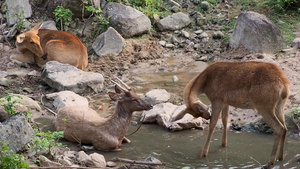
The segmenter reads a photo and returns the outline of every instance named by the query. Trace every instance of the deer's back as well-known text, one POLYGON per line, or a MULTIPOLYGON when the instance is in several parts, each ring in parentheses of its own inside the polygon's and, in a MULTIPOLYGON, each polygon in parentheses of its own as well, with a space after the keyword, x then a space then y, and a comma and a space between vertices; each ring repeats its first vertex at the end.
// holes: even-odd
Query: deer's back
POLYGON ((236 107, 247 108, 253 108, 253 104, 260 103, 274 103, 278 101, 278 99, 286 99, 289 94, 290 82, 284 73, 277 65, 269 63, 259 62, 216 62, 203 71, 199 76, 202 76, 198 80, 206 81, 203 85, 203 92, 207 95, 210 100, 221 100, 224 102, 236 107))

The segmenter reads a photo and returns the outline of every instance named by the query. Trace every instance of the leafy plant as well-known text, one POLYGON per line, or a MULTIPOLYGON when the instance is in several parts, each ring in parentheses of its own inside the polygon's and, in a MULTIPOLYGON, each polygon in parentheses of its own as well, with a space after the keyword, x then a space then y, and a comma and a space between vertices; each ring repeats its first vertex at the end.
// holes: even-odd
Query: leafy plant
POLYGON ((295 3, 297 3, 297 0, 269 0, 269 3, 270 5, 275 7, 275 9, 280 10, 284 10, 286 8, 290 7, 295 3))
POLYGON ((21 31, 23 29, 30 29, 30 27, 25 25, 25 23, 27 20, 25 18, 24 10, 23 10, 19 13, 17 13, 10 16, 10 18, 16 18, 16 22, 14 26, 15 28, 21 31))
MULTIPOLYGON (((11 93, 8 93, 8 95, 4 97, 4 100, 0 100, 0 103, 3 103, 2 106, 3 106, 4 110, 8 112, 10 117, 18 113, 15 109, 14 111, 13 105, 14 107, 14 104, 19 103, 20 105, 20 101, 14 100, 11 99, 15 96, 11 93), (7 102, 5 103, 4 102, 7 102)), ((20 96, 16 96, 19 97, 21 99, 23 98, 20 96)))
POLYGON ((300 121, 300 108, 294 108, 296 107, 292 108, 292 112, 291 112, 293 115, 294 119, 299 119, 300 121))
MULTIPOLYGON (((95 36, 101 33, 108 28, 109 21, 103 16, 103 10, 102 12, 101 8, 97 8, 93 6, 85 6, 86 10, 93 13, 91 14, 94 15, 97 19, 97 21, 95 22, 93 22, 94 32, 93 31, 93 36, 95 36)), ((86 4, 89 2, 85 1, 85 5, 86 4)))
POLYGON ((9 150, 8 144, 7 142, 3 142, 1 143, 0 152, 0 168, 3 169, 19 169, 24 168, 28 169, 29 168, 29 164, 25 163, 25 159, 23 155, 18 154, 14 154, 12 150, 10 148, 9 150))
POLYGON ((65 8, 61 6, 57 6, 54 11, 53 13, 55 16, 55 21, 58 22, 60 21, 60 26, 62 31, 63 30, 63 26, 68 26, 72 20, 73 14, 71 10, 69 9, 65 9, 65 8))
POLYGON ((50 154, 51 156, 51 151, 54 147, 59 146, 63 146, 62 144, 57 141, 62 138, 63 138, 63 131, 53 132, 50 131, 46 132, 38 132, 38 130, 37 129, 33 129, 35 130, 35 137, 31 139, 30 146, 29 150, 35 153, 36 155, 41 154, 50 154))

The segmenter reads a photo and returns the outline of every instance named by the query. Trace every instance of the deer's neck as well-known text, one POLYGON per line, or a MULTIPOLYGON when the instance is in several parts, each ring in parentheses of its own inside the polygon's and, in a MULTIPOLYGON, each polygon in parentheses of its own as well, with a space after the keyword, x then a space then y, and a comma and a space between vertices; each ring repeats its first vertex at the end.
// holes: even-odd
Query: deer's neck
POLYGON ((109 120, 111 127, 115 128, 115 130, 114 134, 121 137, 125 136, 126 132, 127 133, 132 117, 133 110, 132 112, 127 106, 120 103, 118 103, 116 109, 115 113, 113 114, 109 120))
POLYGON ((184 100, 187 106, 198 101, 199 99, 199 95, 203 92, 205 84, 205 75, 202 73, 192 79, 187 85, 185 88, 184 93, 184 100))

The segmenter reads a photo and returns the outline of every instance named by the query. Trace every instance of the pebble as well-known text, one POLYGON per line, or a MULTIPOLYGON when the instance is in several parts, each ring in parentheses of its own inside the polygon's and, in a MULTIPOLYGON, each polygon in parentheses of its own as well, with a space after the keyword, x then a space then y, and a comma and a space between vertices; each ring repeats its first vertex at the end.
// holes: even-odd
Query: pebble
POLYGON ((178 82, 179 80, 177 76, 175 74, 172 78, 173 83, 174 82, 178 82))

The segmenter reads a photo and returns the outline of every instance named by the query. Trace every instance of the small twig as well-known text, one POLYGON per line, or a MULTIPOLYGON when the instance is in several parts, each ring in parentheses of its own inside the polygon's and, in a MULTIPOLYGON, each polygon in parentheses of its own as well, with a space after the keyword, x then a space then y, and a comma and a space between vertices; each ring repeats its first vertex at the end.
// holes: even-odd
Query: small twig
POLYGON ((261 168, 262 166, 262 164, 257 161, 257 160, 250 156, 250 159, 257 163, 261 168))
POLYGON ((57 116, 57 113, 56 113, 52 110, 50 108, 46 107, 42 100, 43 99, 43 95, 42 93, 41 97, 40 101, 41 99, 41 104, 42 104, 44 108, 56 116, 57 116))
POLYGON ((149 165, 166 165, 160 162, 152 162, 142 161, 138 161, 122 158, 115 157, 111 159, 111 161, 118 162, 123 162, 132 164, 136 164, 149 165))

